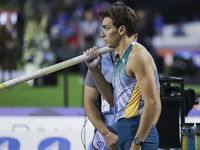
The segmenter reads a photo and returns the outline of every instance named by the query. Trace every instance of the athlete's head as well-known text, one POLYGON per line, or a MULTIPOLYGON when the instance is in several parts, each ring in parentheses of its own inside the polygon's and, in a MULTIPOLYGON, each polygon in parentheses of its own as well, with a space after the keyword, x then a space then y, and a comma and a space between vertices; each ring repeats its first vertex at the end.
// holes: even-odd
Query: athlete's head
POLYGON ((105 9, 99 12, 99 17, 100 15, 101 22, 103 22, 104 18, 107 17, 112 19, 113 24, 117 29, 121 26, 124 25, 126 28, 126 32, 128 37, 131 37, 135 32, 136 34, 137 22, 138 24, 138 19, 135 12, 130 7, 126 6, 126 4, 119 2, 115 3, 110 7, 111 8, 105 9))

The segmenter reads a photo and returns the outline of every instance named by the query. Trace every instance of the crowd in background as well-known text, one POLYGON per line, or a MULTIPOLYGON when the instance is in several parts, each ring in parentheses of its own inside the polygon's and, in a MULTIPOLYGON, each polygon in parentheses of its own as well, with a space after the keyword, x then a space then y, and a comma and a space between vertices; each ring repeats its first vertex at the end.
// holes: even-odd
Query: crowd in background
MULTIPOLYGON (((9 79, 12 78, 12 70, 17 70, 17 64, 23 67, 26 73, 31 72, 68 59, 74 57, 83 53, 83 51, 95 45, 99 48, 105 46, 105 44, 100 37, 100 33, 102 28, 98 16, 98 12, 102 9, 110 6, 115 0, 106 1, 96 0, 97 1, 82 0, 19 0, 18 3, 11 1, 10 5, 3 1, 0 7, 1 18, 0 16, 1 25, 0 26, 0 57, 1 65, 0 65, 2 80, 8 80, 3 78, 5 73, 9 73, 9 79), (1 15, 7 12, 7 15, 1 15), (12 13, 16 11, 16 15, 12 13), (12 20, 16 20, 14 24, 12 20)), ((150 52, 155 60, 157 57, 151 40, 154 35, 162 35, 162 28, 164 24, 171 23, 177 23, 177 29, 174 35, 185 35, 181 31, 180 25, 188 21, 195 20, 199 20, 199 15, 200 15, 196 9, 189 9, 190 5, 192 7, 199 2, 195 0, 192 3, 187 0, 156 0, 150 1, 146 0, 140 1, 123 1, 135 10, 139 19, 138 29, 137 31, 139 35, 138 42, 144 45, 150 52)), ((84 63, 80 63, 78 70, 84 78, 87 69, 84 63)))

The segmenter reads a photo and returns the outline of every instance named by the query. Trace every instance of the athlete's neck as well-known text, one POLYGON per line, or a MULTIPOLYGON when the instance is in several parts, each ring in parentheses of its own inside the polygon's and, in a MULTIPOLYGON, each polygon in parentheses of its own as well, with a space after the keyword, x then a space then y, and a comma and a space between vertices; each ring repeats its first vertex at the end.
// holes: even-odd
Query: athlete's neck
POLYGON ((120 42, 118 47, 116 47, 115 52, 117 54, 119 54, 120 59, 124 54, 130 45, 133 41, 132 37, 130 38, 126 37, 128 38, 122 38, 120 42))

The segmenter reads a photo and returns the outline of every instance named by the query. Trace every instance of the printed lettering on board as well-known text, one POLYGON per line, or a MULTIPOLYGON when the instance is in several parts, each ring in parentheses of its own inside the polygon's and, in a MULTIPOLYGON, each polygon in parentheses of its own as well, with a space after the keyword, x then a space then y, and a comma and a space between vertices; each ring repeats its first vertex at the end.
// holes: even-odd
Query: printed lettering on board
POLYGON ((9 137, 0 137, 0 150, 19 150, 20 148, 20 143, 17 139, 9 137))
POLYGON ((43 140, 39 145, 39 146, 38 150, 70 150, 70 142, 66 139, 58 137, 51 137, 53 138, 48 138, 43 140))

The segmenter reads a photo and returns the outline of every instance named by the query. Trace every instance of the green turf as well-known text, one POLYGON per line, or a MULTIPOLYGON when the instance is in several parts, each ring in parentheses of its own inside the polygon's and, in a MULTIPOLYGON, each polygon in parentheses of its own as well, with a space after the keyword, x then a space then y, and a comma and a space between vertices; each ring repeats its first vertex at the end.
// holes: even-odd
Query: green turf
POLYGON ((68 77, 68 106, 72 106, 74 107, 79 106, 83 106, 83 80, 80 75, 81 74, 69 74, 68 77))
MULTIPOLYGON (((57 80, 58 82, 56 86, 50 86, 34 87, 30 86, 26 83, 25 83, 0 91, 1 100, 0 101, 0 107, 62 107, 66 106, 71 107, 82 107, 83 103, 83 98, 82 100, 83 92, 83 82, 79 73, 68 73, 67 78, 67 89, 64 94, 65 87, 64 84, 64 76, 63 72, 59 72, 57 76, 57 80), (65 94, 66 94, 67 99, 65 98, 65 94)), ((188 88, 194 89, 197 95, 199 96, 200 94, 200 85, 198 84, 185 84, 184 87, 186 89, 190 89, 188 88)))
POLYGON ((185 84, 184 87, 184 89, 187 89, 185 90, 190 89, 194 89, 195 92, 197 96, 200 96, 200 85, 198 84, 185 84))
MULTIPOLYGON (((189 89, 193 89, 194 90, 196 95, 199 96, 200 96, 200 84, 187 84, 189 83, 185 84, 187 83, 184 84, 184 88, 185 90, 189 89)), ((180 84, 173 83, 174 86, 176 86, 180 87, 180 84)))
MULTIPOLYGON (((64 87, 64 77, 63 73, 59 73, 57 77, 58 84, 55 86, 50 86, 34 87, 30 86, 26 83, 23 83, 19 85, 0 91, 1 100, 0 101, 0 107, 64 107, 66 103, 65 104, 64 87)), ((67 97, 68 101, 67 103, 69 107, 78 107, 82 106, 82 102, 83 84, 80 80, 81 79, 79 74, 75 73, 69 73, 67 77, 68 87, 67 97)))

